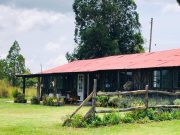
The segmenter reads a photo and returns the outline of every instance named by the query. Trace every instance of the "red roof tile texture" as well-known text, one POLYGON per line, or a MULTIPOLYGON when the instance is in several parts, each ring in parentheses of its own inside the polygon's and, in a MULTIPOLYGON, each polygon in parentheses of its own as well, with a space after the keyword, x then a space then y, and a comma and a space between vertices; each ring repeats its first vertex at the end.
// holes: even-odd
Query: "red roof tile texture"
POLYGON ((165 67, 180 67, 180 49, 172 49, 174 50, 161 51, 157 52, 145 53, 134 54, 124 55, 119 55, 106 57, 94 59, 84 60, 79 60, 60 66, 53 68, 49 70, 43 71, 43 74, 58 73, 62 73, 81 72, 89 72, 107 70, 119 70, 138 69, 154 68, 165 67))

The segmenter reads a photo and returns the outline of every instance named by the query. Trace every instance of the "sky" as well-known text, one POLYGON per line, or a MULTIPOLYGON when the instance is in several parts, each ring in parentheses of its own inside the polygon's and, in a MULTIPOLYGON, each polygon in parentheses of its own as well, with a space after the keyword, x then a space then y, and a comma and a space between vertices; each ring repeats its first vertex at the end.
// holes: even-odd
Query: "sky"
MULTIPOLYGON (((21 48, 21 52, 26 60, 26 66, 34 73, 38 73, 41 69, 41 63, 44 70, 67 63, 65 56, 66 52, 70 52, 77 46, 74 42, 75 16, 72 9, 72 5, 74 0, 0 0, 0 58, 4 58, 8 55, 8 50, 16 39, 19 43, 21 48)), ((176 48, 180 48, 180 7, 175 0, 135 0, 137 5, 137 9, 141 25, 141 29, 143 36, 145 40, 144 46, 147 52, 148 50, 149 41, 150 25, 150 20, 153 16, 154 21, 153 26, 153 30, 152 51, 158 51, 172 49, 176 48)))

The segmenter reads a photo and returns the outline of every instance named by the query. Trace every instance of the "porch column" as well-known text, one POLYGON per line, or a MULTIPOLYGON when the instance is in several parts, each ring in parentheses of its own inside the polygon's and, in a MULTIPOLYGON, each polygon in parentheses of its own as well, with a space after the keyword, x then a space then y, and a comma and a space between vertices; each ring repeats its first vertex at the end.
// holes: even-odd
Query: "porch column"
POLYGON ((119 86, 120 80, 119 75, 119 71, 117 71, 117 89, 119 92, 119 86))
POLYGON ((26 82, 26 78, 24 76, 23 78, 23 94, 25 95, 26 82))
POLYGON ((42 78, 38 77, 37 90, 37 98, 40 98, 40 94, 41 84, 41 79, 42 78))
POLYGON ((87 75, 87 98, 89 94, 89 72, 87 75))

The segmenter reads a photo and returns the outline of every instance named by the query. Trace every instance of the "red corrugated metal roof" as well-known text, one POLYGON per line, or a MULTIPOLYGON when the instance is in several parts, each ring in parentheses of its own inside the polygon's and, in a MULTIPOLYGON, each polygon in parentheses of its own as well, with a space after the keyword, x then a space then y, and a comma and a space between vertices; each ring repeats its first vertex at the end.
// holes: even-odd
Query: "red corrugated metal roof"
POLYGON ((61 73, 80 72, 90 72, 104 70, 131 69, 140 69, 149 68, 168 67, 175 67, 180 66, 180 49, 175 49, 171 50, 163 51, 148 53, 133 54, 125 55, 120 55, 112 56, 101 58, 85 60, 80 60, 76 61, 57 67, 53 68, 49 70, 43 71, 44 74, 55 73, 61 73))

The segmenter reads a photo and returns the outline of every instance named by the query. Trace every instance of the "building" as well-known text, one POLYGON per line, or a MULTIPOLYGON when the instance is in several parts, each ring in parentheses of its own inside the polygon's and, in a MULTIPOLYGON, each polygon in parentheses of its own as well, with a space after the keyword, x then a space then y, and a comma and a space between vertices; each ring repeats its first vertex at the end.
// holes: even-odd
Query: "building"
POLYGON ((138 90, 145 89, 145 85, 149 85, 149 89, 154 90, 159 90, 178 91, 180 88, 180 49, 172 49, 174 50, 161 51, 157 52, 134 54, 122 55, 112 56, 94 59, 84 60, 79 60, 57 67, 44 71, 41 73, 26 75, 17 75, 23 78, 23 90, 25 93, 25 82, 26 78, 37 77, 38 79, 38 88, 37 95, 41 96, 44 94, 59 94, 67 97, 72 96, 79 96, 80 102, 89 95, 93 88, 93 79, 96 78, 98 82, 97 84, 98 90, 105 91, 109 91, 138 90))

